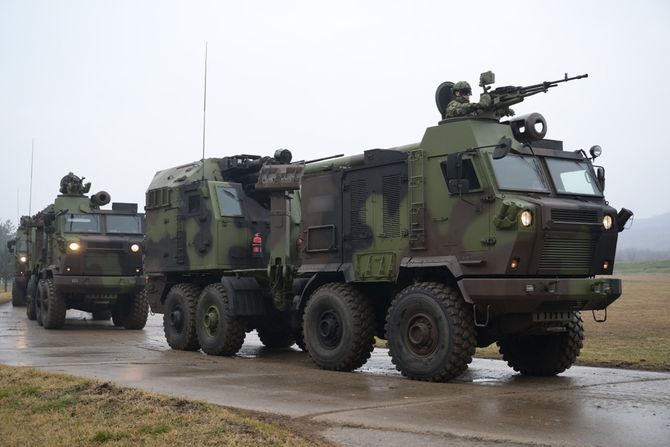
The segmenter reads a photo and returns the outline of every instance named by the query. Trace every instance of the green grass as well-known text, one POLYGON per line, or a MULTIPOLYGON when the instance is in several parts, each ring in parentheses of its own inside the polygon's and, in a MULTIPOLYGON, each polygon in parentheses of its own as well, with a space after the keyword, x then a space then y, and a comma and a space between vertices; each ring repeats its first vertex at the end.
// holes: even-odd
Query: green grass
POLYGON ((651 261, 625 262, 619 262, 615 264, 615 269, 614 274, 645 274, 647 273, 652 274, 657 273, 666 274, 670 274, 670 260, 653 260, 651 261))
POLYGON ((199 446, 209 445, 264 446, 326 446, 331 445, 296 425, 287 425, 286 419, 265 415, 259 415, 200 402, 165 397, 137 390, 118 387, 109 383, 38 371, 34 369, 0 366, 0 445, 23 445, 66 446, 85 445, 124 446, 199 446))

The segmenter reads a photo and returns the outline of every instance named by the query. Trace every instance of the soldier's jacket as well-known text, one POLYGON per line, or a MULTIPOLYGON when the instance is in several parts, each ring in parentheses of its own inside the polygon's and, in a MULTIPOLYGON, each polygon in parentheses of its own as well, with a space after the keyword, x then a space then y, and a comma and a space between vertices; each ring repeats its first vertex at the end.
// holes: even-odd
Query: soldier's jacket
POLYGON ((454 97, 447 106, 446 113, 447 118, 455 117, 468 116, 473 116, 476 108, 477 104, 470 103, 468 99, 461 97, 454 97))

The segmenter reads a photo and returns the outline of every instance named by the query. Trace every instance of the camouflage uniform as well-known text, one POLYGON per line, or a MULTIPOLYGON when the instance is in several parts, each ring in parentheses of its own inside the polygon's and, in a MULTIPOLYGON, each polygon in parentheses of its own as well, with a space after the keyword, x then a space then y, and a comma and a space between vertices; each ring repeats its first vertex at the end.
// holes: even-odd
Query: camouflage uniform
POLYGON ((449 103, 446 110, 446 114, 447 118, 466 116, 474 116, 477 108, 477 104, 470 103, 468 99, 464 97, 460 97, 456 96, 449 103))

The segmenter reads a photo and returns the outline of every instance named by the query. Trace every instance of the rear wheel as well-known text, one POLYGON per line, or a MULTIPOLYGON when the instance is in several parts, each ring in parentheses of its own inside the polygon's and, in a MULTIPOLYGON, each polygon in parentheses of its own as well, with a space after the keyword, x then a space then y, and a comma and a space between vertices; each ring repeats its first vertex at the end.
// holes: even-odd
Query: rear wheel
POLYGON ((12 285, 12 299, 11 299, 13 307, 21 307, 26 306, 26 290, 24 284, 20 282, 15 278, 12 285))
POLYGON ((246 326, 241 319, 232 315, 229 298, 223 284, 215 283, 205 287, 200 295, 196 312, 196 327, 197 337, 201 347, 204 352, 211 355, 233 355, 238 352, 242 345, 246 334, 246 326))
POLYGON ((133 295, 124 295, 120 296, 116 306, 117 308, 117 317, 114 322, 115 326, 117 325, 117 319, 119 324, 129 330, 138 330, 143 329, 147 322, 149 305, 143 290, 133 295))
POLYGON ((350 285, 339 283, 329 283, 318 288, 312 295, 307 303, 303 319, 304 341, 311 358, 320 367, 324 369, 343 371, 351 371, 360 367, 367 361, 374 346, 374 334, 375 324, 373 308, 367 299, 357 289, 350 285))
POLYGON ((66 302, 63 296, 57 292, 51 279, 41 280, 43 283, 42 289, 43 293, 41 301, 42 326, 43 325, 45 329, 59 329, 63 327, 65 322, 66 308, 66 302))
POLYGON ((180 350, 195 351, 199 349, 199 344, 196 332, 196 324, 195 320, 196 306, 200 289, 197 285, 186 283, 182 283, 176 285, 171 288, 166 298, 164 306, 163 323, 165 336, 169 346, 173 349, 180 350))
POLYGON ((583 322, 579 312, 573 312, 569 320, 566 324, 564 332, 541 335, 516 335, 503 337, 497 343, 500 352, 508 365, 521 374, 533 376, 552 376, 563 372, 574 364, 583 345, 584 335, 583 322))
POLYGON ((37 308, 36 304, 37 290, 37 278, 32 275, 28 283, 26 298, 26 315, 29 320, 36 320, 37 316, 37 308))
POLYGON ((397 369, 404 375, 412 379, 439 382, 450 380, 463 373, 472 359, 476 345, 476 335, 471 311, 457 291, 439 283, 427 282, 410 286, 401 291, 393 301, 387 315, 386 332, 390 356, 397 369))

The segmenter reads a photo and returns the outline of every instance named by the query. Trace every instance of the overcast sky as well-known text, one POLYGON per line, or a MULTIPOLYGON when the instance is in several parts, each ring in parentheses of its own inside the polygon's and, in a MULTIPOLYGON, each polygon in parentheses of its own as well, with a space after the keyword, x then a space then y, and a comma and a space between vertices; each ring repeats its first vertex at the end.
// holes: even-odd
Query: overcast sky
POLYGON ((395 146, 420 141, 425 129, 440 120, 434 101, 435 88, 443 81, 469 80, 478 99, 478 78, 481 71, 494 70, 498 85, 525 85, 588 72, 590 78, 565 84, 515 106, 516 113, 541 112, 548 121, 547 138, 562 139, 569 150, 601 145, 604 155, 598 160, 607 170, 607 198, 613 206, 633 209, 639 219, 670 212, 670 150, 665 132, 670 126, 670 1, 483 1, 477 2, 364 0, 352 1, 62 1, 0 0, 0 152, 3 169, 0 179, 0 219, 17 219, 17 197, 19 214, 28 214, 31 140, 35 140, 35 153, 32 213, 41 209, 55 198, 61 177, 71 171, 93 183, 91 191, 107 190, 115 201, 144 203, 144 193, 156 171, 199 159, 202 146, 203 73, 205 42, 209 42, 206 150, 209 158, 242 153, 270 155, 278 147, 291 149, 295 159, 310 159, 337 153, 354 154, 370 148, 395 146))

